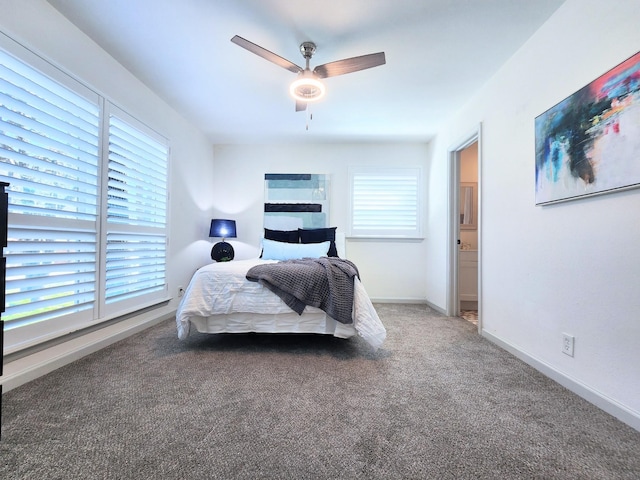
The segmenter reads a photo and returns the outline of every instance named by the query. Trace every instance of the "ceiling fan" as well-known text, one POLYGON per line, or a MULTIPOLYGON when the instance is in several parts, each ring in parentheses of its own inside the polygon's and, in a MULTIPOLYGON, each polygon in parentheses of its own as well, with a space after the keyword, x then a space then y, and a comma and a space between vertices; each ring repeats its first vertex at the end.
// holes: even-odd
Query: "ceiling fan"
POLYGON ((386 64, 384 52, 375 53, 336 61, 317 66, 311 71, 309 65, 310 60, 316 50, 316 45, 312 42, 303 42, 300 46, 300 51, 306 62, 305 69, 282 57, 237 35, 231 39, 232 42, 261 57, 298 75, 296 80, 290 85, 290 92, 296 101, 296 111, 305 111, 308 103, 319 99, 325 94, 325 87, 320 79, 354 72, 386 64))

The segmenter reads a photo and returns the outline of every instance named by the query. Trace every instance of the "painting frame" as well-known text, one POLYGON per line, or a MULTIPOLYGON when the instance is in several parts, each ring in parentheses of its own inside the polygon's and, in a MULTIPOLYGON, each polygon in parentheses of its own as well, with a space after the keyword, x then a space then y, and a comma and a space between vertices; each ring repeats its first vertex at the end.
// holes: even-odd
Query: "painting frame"
POLYGON ((640 51, 622 62, 535 118, 535 204, 539 206, 562 202, 640 187, 640 161, 637 153, 640 149, 640 51))

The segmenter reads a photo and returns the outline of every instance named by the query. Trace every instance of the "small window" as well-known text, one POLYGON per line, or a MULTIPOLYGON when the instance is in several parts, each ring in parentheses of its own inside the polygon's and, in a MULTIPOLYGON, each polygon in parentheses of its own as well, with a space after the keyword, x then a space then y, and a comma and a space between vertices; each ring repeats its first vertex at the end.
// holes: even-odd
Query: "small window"
POLYGON ((350 182, 350 237, 366 237, 417 238, 421 236, 420 208, 421 186, 421 170, 417 168, 366 168, 361 167, 349 169, 350 182))

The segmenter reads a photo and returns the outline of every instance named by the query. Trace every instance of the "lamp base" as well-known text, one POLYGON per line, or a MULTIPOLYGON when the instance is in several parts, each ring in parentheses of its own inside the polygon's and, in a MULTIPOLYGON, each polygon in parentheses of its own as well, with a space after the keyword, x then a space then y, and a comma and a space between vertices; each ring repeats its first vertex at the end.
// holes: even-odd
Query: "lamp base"
POLYGON ((234 257, 234 250, 231 244, 223 241, 215 244, 212 248, 211 253, 211 257, 213 261, 220 262, 231 261, 234 257))

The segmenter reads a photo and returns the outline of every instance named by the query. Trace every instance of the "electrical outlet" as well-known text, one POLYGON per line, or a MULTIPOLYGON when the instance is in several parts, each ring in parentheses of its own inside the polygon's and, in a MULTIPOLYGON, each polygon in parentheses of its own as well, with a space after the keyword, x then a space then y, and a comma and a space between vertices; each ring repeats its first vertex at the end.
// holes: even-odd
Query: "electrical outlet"
POLYGON ((178 289, 178 297, 182 297, 184 294, 184 288, 181 286, 179 286, 178 289))
POLYGON ((575 340, 574 336, 564 333, 562 335, 562 352, 567 355, 573 357, 574 355, 574 346, 575 340))

